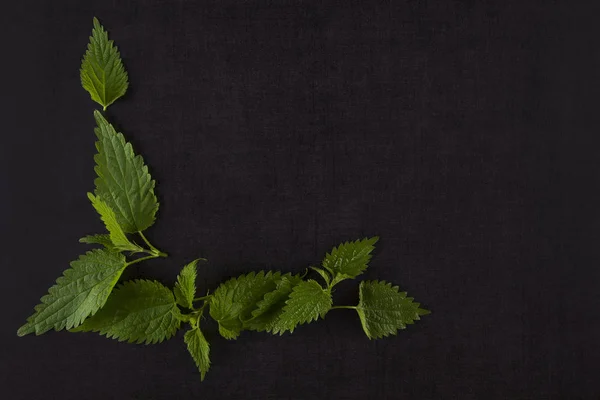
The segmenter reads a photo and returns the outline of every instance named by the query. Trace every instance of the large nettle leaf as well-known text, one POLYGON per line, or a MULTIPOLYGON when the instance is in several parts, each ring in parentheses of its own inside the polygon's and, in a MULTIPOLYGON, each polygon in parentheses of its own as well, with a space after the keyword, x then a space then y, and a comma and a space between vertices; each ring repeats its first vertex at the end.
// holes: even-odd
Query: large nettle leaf
POLYGON ((126 282, 115 289, 102 309, 73 331, 78 332, 98 332, 102 335, 122 341, 148 344, 161 342, 173 336, 180 327, 182 316, 171 291, 166 287, 158 282, 146 280, 136 280, 126 282))
POLYGON ((332 308, 332 301, 331 294, 325 290, 314 280, 308 280, 300 283, 294 286, 283 310, 272 328, 272 332, 282 334, 287 331, 293 332, 295 328, 299 325, 317 320, 319 317, 324 318, 325 314, 332 308))
POLYGON ((219 323, 219 331, 222 336, 228 339, 235 339, 239 335, 243 328, 243 321, 249 319, 258 301, 262 300, 266 293, 270 292, 276 289, 277 283, 282 275, 278 272, 274 273, 270 271, 266 274, 261 270, 258 274, 254 272, 231 279, 225 282, 218 287, 213 294, 210 300, 210 316, 219 323))
POLYGON ((413 324, 415 320, 419 320, 420 316, 430 314, 429 310, 421 309, 419 303, 413 302, 413 298, 407 296, 407 292, 399 292, 398 287, 384 281, 363 281, 360 285, 360 300, 356 309, 360 318, 365 334, 371 339, 376 339, 396 334, 398 329, 405 329, 407 324, 413 324))
POLYGON ((80 72, 81 83, 84 89, 89 92, 93 100, 103 106, 104 110, 111 104, 120 97, 124 95, 128 87, 128 75, 124 68, 118 49, 114 44, 113 41, 108 39, 108 35, 96 17, 93 21, 94 26, 86 52, 82 61, 80 72))
POLYGON ((52 329, 58 330, 68 329, 78 326, 89 316, 94 314, 105 304, 110 293, 126 266, 125 258, 122 254, 103 249, 98 249, 86 253, 70 264, 71 268, 64 271, 63 276, 57 279, 56 284, 49 289, 48 294, 41 298, 41 303, 35 307, 35 312, 18 331, 19 337, 35 332, 38 336, 52 329))
POLYGON ((143 231, 153 224, 158 207, 157 199, 154 193, 155 182, 149 174, 148 169, 140 155, 135 155, 131 144, 126 141, 122 133, 117 133, 111 124, 107 122, 100 112, 95 111, 94 115, 97 123, 96 134, 98 138, 96 145, 98 152, 94 157, 96 164, 95 170, 98 176, 95 181, 96 188, 95 194, 113 210, 119 224, 125 233, 132 233, 143 231))
POLYGON ((302 278, 298 275, 284 274, 276 284, 276 289, 265 294, 262 300, 257 303, 256 308, 252 313, 252 317, 250 319, 243 321, 245 329, 260 331, 265 331, 272 332, 275 328, 293 288, 301 282, 302 278))

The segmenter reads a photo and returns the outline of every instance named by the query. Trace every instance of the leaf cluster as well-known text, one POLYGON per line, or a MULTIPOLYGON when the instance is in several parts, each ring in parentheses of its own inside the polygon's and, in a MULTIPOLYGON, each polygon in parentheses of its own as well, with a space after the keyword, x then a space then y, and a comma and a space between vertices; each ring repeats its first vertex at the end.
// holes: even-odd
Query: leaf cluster
MULTIPOLYGON (((181 268, 173 289, 153 280, 132 280, 118 283, 124 270, 131 265, 167 255, 152 245, 143 233, 154 224, 159 206, 154 190, 155 184, 143 159, 99 111, 94 111, 96 125, 95 190, 87 196, 104 224, 106 232, 84 236, 80 242, 101 247, 87 252, 75 260, 43 297, 23 326, 18 331, 19 337, 32 333, 39 335, 51 330, 77 332, 96 332, 109 338, 139 344, 155 344, 171 338, 181 329, 186 329, 183 340, 203 379, 210 368, 210 345, 201 327, 205 318, 209 317, 217 323, 219 335, 228 340, 235 340, 245 331, 266 332, 275 335, 294 332, 299 326, 325 318, 332 309, 355 309, 368 339, 376 339, 392 335, 428 313, 397 287, 383 281, 362 281, 359 286, 359 303, 355 306, 334 306, 332 294, 335 286, 343 281, 357 278, 367 269, 378 238, 374 237, 342 243, 325 255, 320 267, 310 267, 317 280, 304 275, 269 271, 251 272, 225 281, 212 292, 196 298, 198 258, 181 268)), ((81 68, 81 83, 90 96, 105 109, 125 93, 128 86, 128 77, 117 49, 98 20, 94 18, 94 29, 81 68)))

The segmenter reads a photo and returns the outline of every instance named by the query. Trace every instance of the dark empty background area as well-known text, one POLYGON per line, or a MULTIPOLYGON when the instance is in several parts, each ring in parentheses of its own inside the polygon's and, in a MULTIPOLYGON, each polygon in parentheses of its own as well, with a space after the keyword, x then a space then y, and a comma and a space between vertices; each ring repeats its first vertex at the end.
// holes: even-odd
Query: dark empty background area
MULTIPOLYGON (((2 303, 0 395, 3 399, 420 399, 598 399, 600 351, 600 137, 600 33, 596 22, 600 7, 569 1, 244 1, 25 1, 4 2, 0 13, 2 88, 0 164, 2 303), (246 332, 235 342, 220 338, 213 324, 205 323, 214 363, 203 384, 182 340, 182 332, 168 342, 150 346, 124 344, 92 334, 51 333, 17 339, 16 330, 72 259, 88 249, 77 238, 103 229, 85 194, 93 189, 94 120, 91 112, 98 107, 80 86, 78 71, 95 15, 99 18, 119 47, 130 78, 130 90, 106 114, 144 156, 156 181, 161 206, 157 223, 147 233, 152 242, 172 256, 129 268, 124 278, 146 277, 171 285, 183 264, 200 256, 210 260, 199 267, 198 291, 212 289, 229 277, 261 268, 300 272, 341 241, 373 235, 382 237, 364 279, 385 279, 399 285, 434 313, 394 337, 370 342, 362 332, 357 316, 349 310, 334 310, 324 319, 282 337, 246 332)), ((357 300, 357 281, 339 285, 334 302, 349 305, 357 300)))

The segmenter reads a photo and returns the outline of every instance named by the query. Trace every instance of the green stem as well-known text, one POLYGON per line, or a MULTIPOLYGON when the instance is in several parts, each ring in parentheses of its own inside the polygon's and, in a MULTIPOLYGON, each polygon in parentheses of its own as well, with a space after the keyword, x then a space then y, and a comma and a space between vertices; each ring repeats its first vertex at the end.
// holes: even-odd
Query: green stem
POLYGON ((148 256, 139 258, 130 262, 126 263, 126 266, 128 266, 141 262, 151 259, 157 258, 159 256, 157 255, 150 255, 148 256))
POLYGON ((143 240, 150 249, 151 253, 152 254, 161 257, 166 257, 169 255, 166 253, 162 252, 152 245, 145 236, 142 231, 138 231, 138 233, 143 240))
POLYGON ((138 231, 138 233, 146 244, 153 250, 157 250, 156 249, 148 240, 145 236, 142 231, 138 231))
POLYGON ((208 303, 205 302, 202 306, 201 308, 195 310, 190 313, 185 315, 188 319, 188 321, 190 324, 192 328, 197 328, 199 325, 199 321, 202 317, 205 308, 208 303))
POLYGON ((193 300, 194 302, 198 301, 202 301, 207 299, 211 297, 213 295, 206 295, 206 296, 195 298, 193 300))
POLYGON ((334 306, 330 308, 333 309, 352 309, 356 310, 357 308, 357 306, 334 306))

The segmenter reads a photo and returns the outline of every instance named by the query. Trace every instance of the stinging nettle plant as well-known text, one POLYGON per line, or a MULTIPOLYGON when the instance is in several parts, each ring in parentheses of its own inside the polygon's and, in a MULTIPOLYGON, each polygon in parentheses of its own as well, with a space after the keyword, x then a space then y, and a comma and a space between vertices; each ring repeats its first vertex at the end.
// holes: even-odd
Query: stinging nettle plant
MULTIPOLYGON (((35 333, 39 335, 51 330, 77 332, 98 332, 106 337, 133 343, 153 344, 171 338, 183 325, 187 325, 184 341, 203 379, 210 366, 209 347, 200 325, 205 313, 218 323, 219 334, 226 339, 235 339, 245 330, 265 332, 275 335, 294 331, 299 325, 322 319, 332 309, 354 309, 369 340, 390 336, 429 313, 396 287, 384 281, 362 281, 359 285, 359 303, 354 306, 333 306, 332 289, 342 281, 356 278, 366 270, 378 238, 374 237, 343 243, 326 254, 320 267, 310 267, 320 278, 321 282, 302 275, 272 271, 251 272, 225 281, 211 293, 196 298, 197 259, 182 268, 172 289, 156 281, 139 279, 124 282, 116 286, 124 270, 131 265, 167 255, 149 242, 143 233, 154 223, 159 206, 154 190, 155 184, 143 159, 99 111, 93 111, 96 123, 95 190, 87 195, 107 229, 107 233, 84 236, 79 242, 101 246, 80 256, 56 281, 18 332, 19 336, 35 333)), ((116 46, 95 17, 92 35, 80 69, 82 86, 104 110, 125 93, 128 87, 128 76, 116 46)))

